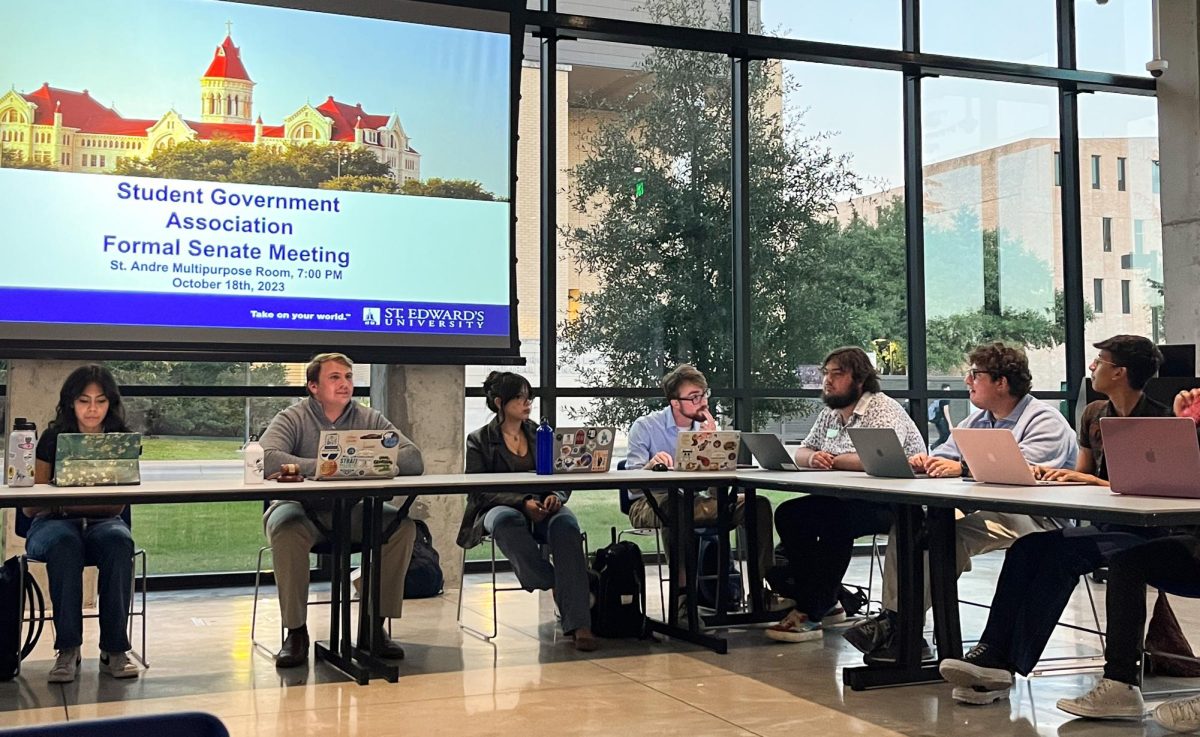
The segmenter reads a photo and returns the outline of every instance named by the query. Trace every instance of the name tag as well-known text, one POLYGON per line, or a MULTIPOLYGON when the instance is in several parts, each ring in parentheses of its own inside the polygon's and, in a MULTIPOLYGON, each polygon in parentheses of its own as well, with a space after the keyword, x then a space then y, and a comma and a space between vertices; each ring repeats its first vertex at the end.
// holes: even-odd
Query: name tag
POLYGON ((827 429, 826 434, 826 439, 833 439, 837 438, 840 433, 840 429, 835 427, 831 427, 827 429))

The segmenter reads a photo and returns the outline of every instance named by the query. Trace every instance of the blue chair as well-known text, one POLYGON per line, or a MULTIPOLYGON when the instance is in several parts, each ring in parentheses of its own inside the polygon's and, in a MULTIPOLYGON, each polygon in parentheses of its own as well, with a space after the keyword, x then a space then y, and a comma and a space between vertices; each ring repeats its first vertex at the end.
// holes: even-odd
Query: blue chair
POLYGON ((218 718, 210 714, 198 712, 181 712, 169 714, 158 714, 63 722, 6 729, 0 729, 0 735, 15 737, 108 737, 115 734, 124 737, 157 737, 168 734, 172 737, 229 737, 228 731, 218 718))
MULTIPOLYGON (((141 649, 131 651, 132 656, 144 667, 150 667, 146 658, 146 622, 147 600, 147 555, 143 548, 135 547, 133 555, 135 574, 135 588, 130 600, 130 609, 128 618, 129 636, 132 642, 133 636, 133 618, 138 617, 141 621, 141 649), (137 598, 136 585, 137 578, 141 579, 141 596, 140 609, 135 609, 134 603, 137 598), (139 559, 141 563, 140 575, 136 572, 139 559)), ((25 539, 32 523, 32 519, 25 515, 21 507, 15 508, 15 535, 25 539)), ((120 516, 132 531, 131 507, 127 504, 120 516)), ((25 554, 21 557, 27 562, 34 562, 43 564, 46 562, 25 554)), ((98 612, 92 614, 84 613, 83 618, 99 618, 98 612)), ((23 621, 27 624, 35 624, 28 616, 23 621)))

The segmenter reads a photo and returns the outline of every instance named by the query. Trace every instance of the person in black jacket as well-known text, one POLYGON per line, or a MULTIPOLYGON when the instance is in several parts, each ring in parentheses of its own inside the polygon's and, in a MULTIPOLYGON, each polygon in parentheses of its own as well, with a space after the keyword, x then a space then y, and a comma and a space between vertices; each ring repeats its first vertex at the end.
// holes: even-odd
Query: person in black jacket
MULTIPOLYGON (((578 520, 566 506, 569 494, 563 491, 527 493, 478 491, 469 494, 457 541, 459 546, 468 549, 480 543, 484 534, 490 534, 512 566, 522 587, 529 591, 552 589, 562 620, 563 632, 572 636, 577 650, 592 651, 597 645, 591 626, 587 569, 578 520), (545 559, 538 545, 547 545, 552 562, 545 559)), ((536 424, 529 419, 532 402, 532 387, 523 376, 510 372, 491 372, 483 384, 488 408, 497 414, 491 421, 468 436, 466 450, 466 473, 489 473, 531 471, 536 468, 536 424)))

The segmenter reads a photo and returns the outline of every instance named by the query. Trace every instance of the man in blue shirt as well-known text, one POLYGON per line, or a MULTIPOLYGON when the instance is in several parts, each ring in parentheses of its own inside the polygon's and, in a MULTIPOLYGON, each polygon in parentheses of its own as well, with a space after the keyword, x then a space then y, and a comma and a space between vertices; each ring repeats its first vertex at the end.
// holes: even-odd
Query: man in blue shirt
MULTIPOLYGON (((1031 464, 1052 468, 1075 468, 1077 452, 1074 432, 1064 417, 1053 407, 1030 396, 1032 380, 1025 351, 997 342, 977 347, 969 356, 970 366, 965 378, 971 404, 979 408, 957 426, 963 428, 1004 428, 1012 432, 1025 459, 1031 464)), ((1010 547, 1020 537, 1030 533, 1056 529, 1061 525, 1051 518, 993 511, 960 513, 956 525, 958 574, 971 569, 971 557, 1010 547)), ((865 620, 843 634, 845 639, 865 654, 868 662, 894 662, 895 613, 898 608, 896 547, 889 544, 886 555, 883 589, 884 611, 877 617, 865 620)), ((952 437, 929 455, 919 454, 909 459, 914 469, 934 477, 957 477, 963 474, 962 455, 952 437)), ((925 609, 930 607, 929 589, 926 585, 925 609)))
MULTIPOLYGON (((659 465, 669 469, 673 467, 678 434, 682 431, 709 431, 719 429, 708 407, 708 384, 704 374, 690 364, 682 364, 663 377, 661 385, 668 403, 667 407, 635 420, 629 431, 628 452, 625 463, 628 469, 651 469, 659 465)), ((769 500, 757 496, 753 517, 757 538, 757 556, 760 575, 765 575, 773 563, 772 516, 769 500)), ((663 525, 641 491, 631 490, 630 495, 634 497, 629 513, 630 523, 639 528, 657 528, 663 525)), ((694 519, 697 527, 712 526, 717 520, 717 499, 706 495, 696 495, 694 503, 694 519)), ((745 528, 744 496, 736 497, 732 520, 745 528)), ((652 492, 661 509, 665 509, 667 495, 663 492, 652 492)), ((667 529, 662 528, 664 547, 670 550, 667 529)), ((776 608, 780 605, 771 599, 767 607, 776 608)))

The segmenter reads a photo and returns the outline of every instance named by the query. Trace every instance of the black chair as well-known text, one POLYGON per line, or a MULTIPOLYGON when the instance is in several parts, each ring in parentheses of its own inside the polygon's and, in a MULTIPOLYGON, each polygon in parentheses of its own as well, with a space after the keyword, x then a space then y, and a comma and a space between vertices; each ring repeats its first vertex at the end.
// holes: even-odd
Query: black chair
POLYGON ((0 734, 16 737, 108 737, 115 734, 124 737, 157 737, 168 734, 172 737, 229 737, 228 731, 218 718, 210 714, 198 712, 180 712, 53 723, 0 730, 0 734))
MULTIPOLYGON (((253 598, 252 603, 252 616, 250 636, 253 645, 266 648, 267 646, 257 641, 256 636, 257 610, 263 566, 263 555, 272 548, 268 544, 260 547, 257 557, 253 598)), ((333 555, 332 543, 327 539, 313 545, 309 553, 318 556, 318 560, 333 555)), ((307 601, 307 606, 331 604, 330 600, 311 600, 307 601)), ((361 553, 361 543, 351 543, 351 554, 361 553)), ((264 516, 272 502, 264 500, 263 505, 264 516)), ((284 637, 283 626, 281 621, 280 626, 280 639, 281 647, 284 637)), ((358 598, 352 598, 351 603, 357 602, 358 598)))
MULTIPOLYGON (((147 556, 144 548, 134 547, 133 560, 135 572, 134 587, 130 601, 130 609, 128 616, 129 638, 133 638, 133 617, 139 617, 141 621, 141 649, 131 651, 132 656, 144 667, 148 668, 149 664, 145 657, 146 649, 147 574, 147 556), (141 564, 140 576, 141 582, 141 604, 140 609, 133 608, 136 599, 137 563, 140 557, 141 564)), ((25 539, 33 520, 25 515, 21 507, 14 508, 15 515, 14 522, 15 535, 25 539)), ((127 504, 120 516, 132 531, 131 508, 127 504)), ((26 563, 31 562, 45 564, 45 562, 24 553, 22 557, 26 563)), ((99 618, 99 612, 89 614, 85 612, 82 618, 87 619, 99 618)), ((27 624, 35 624, 27 615, 23 620, 27 624)))

